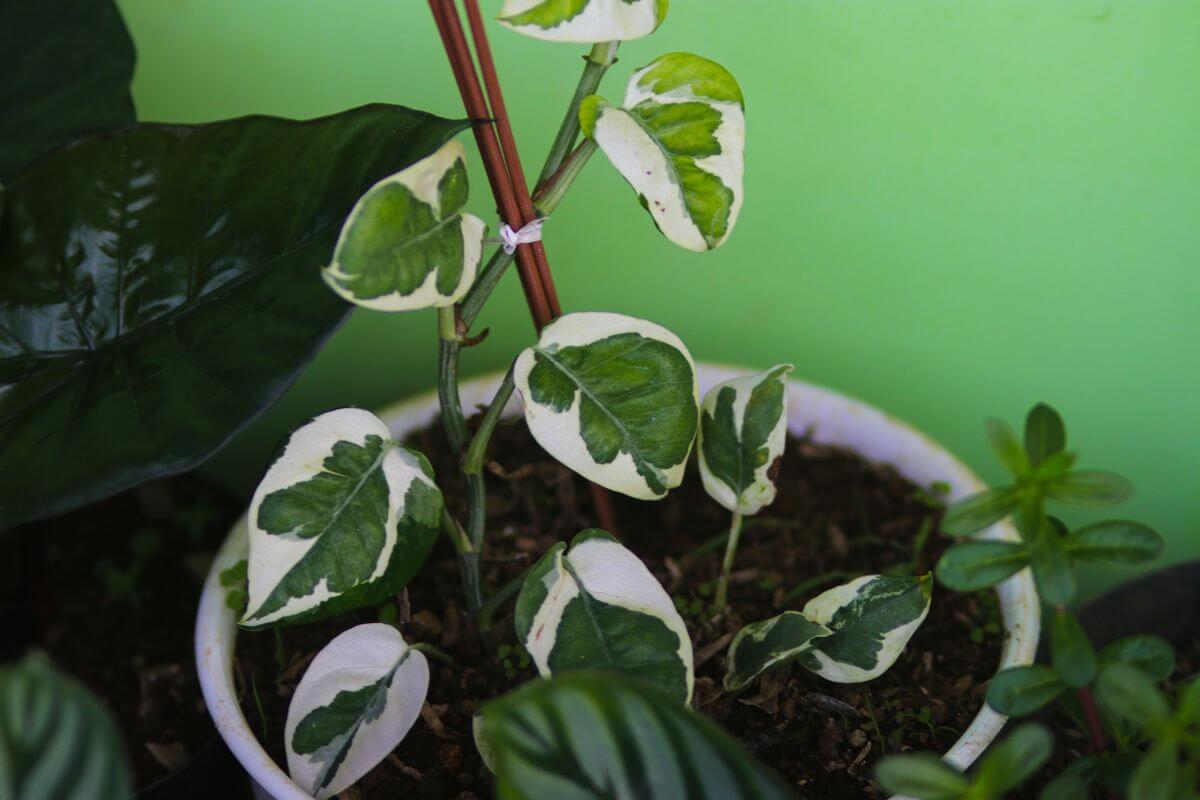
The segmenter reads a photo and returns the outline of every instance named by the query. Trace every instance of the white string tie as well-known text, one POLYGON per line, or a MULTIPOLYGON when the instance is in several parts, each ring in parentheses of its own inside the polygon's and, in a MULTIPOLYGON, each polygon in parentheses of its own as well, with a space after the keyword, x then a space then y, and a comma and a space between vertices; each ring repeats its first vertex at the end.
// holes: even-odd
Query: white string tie
POLYGON ((499 229, 499 241, 503 246, 504 252, 510 256, 514 253, 519 245, 542 241, 542 228, 546 218, 542 217, 534 219, 519 229, 514 231, 507 223, 501 222, 499 229))

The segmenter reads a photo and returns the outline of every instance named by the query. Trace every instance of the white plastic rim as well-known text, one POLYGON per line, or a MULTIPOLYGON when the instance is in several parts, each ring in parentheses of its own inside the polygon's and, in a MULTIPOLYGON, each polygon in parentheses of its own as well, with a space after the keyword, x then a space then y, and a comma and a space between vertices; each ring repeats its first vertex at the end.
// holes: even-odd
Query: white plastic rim
MULTIPOLYGON (((793 379, 789 384, 788 428, 797 435, 810 430, 815 442, 850 448, 869 460, 893 465, 902 475, 922 487, 940 481, 950 485, 949 500, 955 500, 986 488, 980 479, 946 449, 916 429, 868 405, 831 390, 793 379)), ((297 786, 263 749, 239 708, 233 676, 233 656, 237 630, 233 612, 225 604, 225 591, 218 574, 247 556, 245 527, 241 520, 233 528, 211 566, 201 597, 195 635, 196 657, 201 688, 214 724, 236 758, 249 773, 259 800, 312 800, 311 796, 297 786)), ((1035 655, 1040 629, 1040 606, 1029 570, 1024 570, 996 587, 1005 633, 999 668, 1031 664, 1035 655)), ((959 768, 967 768, 999 733, 1006 719, 985 705, 944 758, 959 768)), ((379 413, 398 439, 432 424, 439 412, 436 393, 430 392, 393 406, 379 413)), ((490 402, 503 376, 499 373, 468 381, 461 386, 462 405, 469 412, 490 402)), ((754 370, 702 363, 698 365, 701 394, 719 382, 754 370)), ((1011 523, 1004 521, 985 531, 984 538, 1016 541, 1018 536, 1011 523)), ((506 412, 515 416, 519 409, 514 403, 506 412)))

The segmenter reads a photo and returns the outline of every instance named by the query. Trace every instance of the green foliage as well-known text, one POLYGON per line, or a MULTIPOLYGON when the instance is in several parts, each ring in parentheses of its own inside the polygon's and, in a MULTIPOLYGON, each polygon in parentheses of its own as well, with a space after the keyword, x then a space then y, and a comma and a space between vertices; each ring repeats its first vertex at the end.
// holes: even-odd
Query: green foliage
POLYGON ((1072 613, 1065 609, 1059 609, 1053 615, 1050 631, 1050 648, 1053 667, 1063 681, 1071 687, 1078 688, 1090 684, 1096 673, 1096 654, 1083 628, 1072 613))
POLYGON ((1009 667, 1000 671, 992 679, 988 686, 987 701, 992 708, 1003 714, 1011 716, 1022 716, 1041 709, 1060 696, 1068 687, 1053 667, 1040 665, 1009 667))
POLYGON ((123 800, 132 796, 131 782, 119 731, 112 717, 95 696, 74 680, 54 669, 44 657, 32 654, 20 663, 0 668, 0 796, 8 800, 123 800))
POLYGON ((1029 778, 1050 756, 1054 745, 1049 732, 1040 725, 1028 724, 1018 728, 1007 737, 995 743, 987 750, 973 769, 965 774, 933 755, 925 753, 887 756, 876 767, 876 779, 886 791, 926 800, 998 800, 1029 778))
POLYGON ((579 671, 528 684, 484 706, 485 727, 495 766, 498 796, 510 800, 637 798, 641 800, 692 798, 696 800, 775 800, 794 796, 779 780, 744 751, 717 726, 672 698, 637 680, 614 672, 579 671))

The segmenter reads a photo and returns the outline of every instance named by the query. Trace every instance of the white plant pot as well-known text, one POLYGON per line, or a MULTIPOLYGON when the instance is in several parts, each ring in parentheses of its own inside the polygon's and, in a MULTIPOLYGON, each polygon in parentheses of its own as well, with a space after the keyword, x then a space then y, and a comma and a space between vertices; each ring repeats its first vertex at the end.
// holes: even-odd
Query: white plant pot
MULTIPOLYGON (((811 429, 815 442, 849 448, 870 460, 891 464, 905 477, 923 487, 940 480, 951 487, 949 499, 954 500, 986 488, 973 472, 942 446, 910 426, 870 406, 825 388, 794 380, 789 383, 789 429, 797 435, 811 429)), ((225 604, 225 589, 219 583, 219 573, 247 556, 244 520, 234 526, 211 567, 201 598, 195 634, 198 674, 206 704, 218 731, 252 780, 257 797, 263 800, 311 800, 264 751, 243 715, 236 697, 233 673, 233 657, 237 631, 233 613, 225 604)), ((999 668, 1032 663, 1038 641, 1040 621, 1039 603, 1029 570, 1025 570, 996 587, 1005 633, 999 668)), ((972 763, 1000 731, 1006 719, 985 705, 953 747, 945 755, 946 760, 962 769, 972 763)), ((430 392, 386 409, 381 415, 398 439, 431 424, 439 413, 436 393, 430 392)), ((499 373, 466 382, 461 388, 463 407, 469 409, 488 404, 502 378, 499 373)), ((698 374, 702 392, 717 383, 750 370, 701 363, 698 374)), ((993 526, 984 534, 986 538, 1017 540, 1016 530, 1006 521, 993 526)), ((519 413, 515 403, 508 412, 519 413)))

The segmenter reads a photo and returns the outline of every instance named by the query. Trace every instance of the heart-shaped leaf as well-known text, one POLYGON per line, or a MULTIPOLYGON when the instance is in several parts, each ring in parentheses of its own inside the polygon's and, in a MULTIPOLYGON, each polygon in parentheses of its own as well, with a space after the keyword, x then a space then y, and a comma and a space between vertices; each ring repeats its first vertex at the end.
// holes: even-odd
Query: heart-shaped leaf
POLYGON ((64 512, 156 476, 182 471, 199 463, 279 397, 351 308, 328 291, 319 278, 345 216, 368 186, 436 149, 464 125, 395 106, 373 105, 304 123, 260 116, 196 126, 144 125, 80 142, 34 163, 8 186, 7 207, 0 223, 0 447, 9 461, 23 465, 0 480, 0 525, 64 512))
POLYGON ((512 30, 537 39, 561 42, 588 43, 631 40, 645 36, 656 30, 666 16, 669 0, 505 0, 499 14, 499 22, 512 30))
POLYGON ((692 251, 704 251, 722 245, 733 229, 743 201, 745 120, 742 92, 731 74, 715 62, 690 53, 670 53, 632 74, 620 109, 593 94, 582 101, 579 113, 582 130, 605 154, 636 192, 661 232, 672 242, 692 251))
POLYGON ((112 717, 96 698, 74 680, 58 672, 40 655, 32 655, 22 662, 0 669, 0 797, 22 800, 122 800, 133 796, 120 733, 112 717))
POLYGON ((859 578, 818 595, 805 605, 802 614, 810 621, 828 628, 833 634, 820 640, 798 659, 801 665, 829 680, 841 683, 852 683, 870 680, 884 673, 896 660, 929 611, 932 591, 932 575, 916 577, 871 575, 859 578))
POLYGON ((665 590, 641 561, 606 532, 596 529, 581 532, 572 541, 569 553, 560 541, 527 574, 515 607, 515 631, 542 676, 548 676, 566 671, 590 668, 612 669, 636 676, 682 702, 690 701, 694 677, 692 644, 685 625, 665 590))
POLYGON ((549 680, 533 682, 485 706, 486 726, 494 752, 499 797, 515 800, 638 798, 644 800, 782 800, 793 796, 776 777, 739 747, 735 741, 717 726, 651 686, 618 673, 588 670, 563 674, 549 680))
POLYGON ((514 364, 514 379, 524 401, 525 419, 533 436, 548 453, 584 477, 607 488, 641 499, 659 499, 681 482, 697 428, 698 388, 694 363, 683 343, 672 333, 653 323, 613 313, 586 312, 565 315, 544 328, 537 344, 523 351, 514 364))
POLYGON ((292 779, 319 800, 338 794, 365 775, 402 741, 418 717, 427 695, 429 680, 428 662, 422 653, 408 645, 394 627, 378 622, 352 627, 329 642, 312 661, 292 696, 285 724, 288 768, 292 779))
POLYGON ((0 184, 8 184, 20 169, 38 156, 81 135, 127 126, 136 120, 130 89, 135 60, 134 45, 113 0, 13 0, 0 4, 0 106, 0 184))
POLYGON ((463 145, 452 140, 433 154, 372 186, 355 206, 342 229, 331 264, 323 270, 323 277, 332 289, 347 300, 358 305, 382 311, 402 311, 453 305, 464 296, 474 281, 482 249, 485 224, 476 216, 459 213, 467 201, 468 187, 463 145))
POLYGON ((385 423, 365 409, 346 408, 323 413, 292 433, 260 483, 248 509, 249 552, 247 610, 239 624, 249 629, 313 620, 380 601, 402 589, 423 563, 439 531, 443 500, 425 457, 393 440, 385 423))
POLYGON ((831 635, 832 631, 822 625, 810 621, 801 612, 787 611, 775 617, 747 625, 739 631, 731 642, 727 656, 727 672, 723 682, 727 691, 736 691, 767 670, 796 661, 823 638, 831 635))
POLYGON ((776 495, 775 474, 784 449, 787 431, 787 375, 794 367, 790 365, 779 365, 766 372, 732 379, 716 385, 706 393, 701 405, 701 422, 698 441, 699 466, 703 484, 709 495, 731 512, 746 515, 755 514, 774 500, 776 495))

